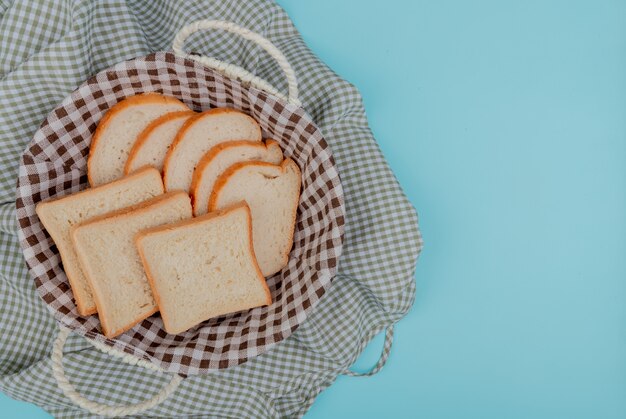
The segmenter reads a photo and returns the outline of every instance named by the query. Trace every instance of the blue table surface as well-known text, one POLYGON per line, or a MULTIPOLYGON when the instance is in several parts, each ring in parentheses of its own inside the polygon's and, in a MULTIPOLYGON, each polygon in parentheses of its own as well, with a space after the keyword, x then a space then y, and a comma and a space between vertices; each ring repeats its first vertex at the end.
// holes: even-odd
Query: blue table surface
MULTIPOLYGON (((309 45, 333 70, 360 88, 373 132, 405 191, 418 210, 425 247, 416 271, 417 297, 413 310, 398 325, 392 356, 384 370, 372 378, 339 377, 335 384, 319 396, 306 418, 583 418, 626 418, 626 125, 626 1, 445 1, 280 0, 309 45)), ((0 417, 49 417, 38 408, 0 396, 0 417)), ((355 365, 363 370, 376 361, 383 340, 379 335, 355 365)))

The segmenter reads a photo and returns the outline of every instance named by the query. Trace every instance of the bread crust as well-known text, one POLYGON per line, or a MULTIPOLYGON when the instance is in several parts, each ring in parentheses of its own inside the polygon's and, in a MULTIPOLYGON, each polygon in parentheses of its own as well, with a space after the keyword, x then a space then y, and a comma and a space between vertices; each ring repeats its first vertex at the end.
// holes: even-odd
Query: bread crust
POLYGON ((260 142, 245 140, 237 140, 220 143, 211 148, 201 159, 195 169, 194 172, 190 189, 191 202, 194 207, 194 216, 196 213, 195 204, 195 199, 202 185, 203 172, 222 151, 235 147, 248 146, 269 150, 273 147, 280 147, 277 141, 269 139, 264 140, 266 141, 260 142))
POLYGON ((175 104, 179 104, 189 109, 183 102, 173 97, 154 92, 131 96, 126 98, 117 103, 109 109, 99 122, 91 141, 88 159, 87 160, 87 171, 88 181, 90 185, 94 185, 92 173, 92 158, 98 147, 99 142, 103 132, 105 132, 113 117, 130 106, 152 103, 175 104))
MULTIPOLYGON (((227 208, 187 220, 183 220, 175 223, 151 228, 143 230, 135 235, 135 242, 155 300, 160 310, 162 303, 162 299, 156 287, 155 280, 145 256, 141 242, 147 236, 154 233, 162 232, 202 222, 226 215, 232 211, 237 210, 244 207, 247 215, 249 234, 249 247, 252 257, 252 261, 257 274, 257 278, 261 284, 266 295, 266 305, 272 305, 272 299, 271 294, 257 261, 252 240, 252 221, 250 209, 246 203, 243 201, 227 208)), ((161 310, 161 315, 166 331, 170 332, 168 315, 161 310)), ((174 334, 181 333, 186 330, 174 331, 174 334)))
POLYGON ((187 111, 181 111, 168 113, 154 120, 138 135, 129 153, 128 159, 125 164, 124 169, 124 174, 128 175, 130 172, 131 165, 133 161, 137 156, 139 152, 150 136, 158 127, 175 119, 192 116, 196 112, 189 110, 187 111))
POLYGON ((199 113, 197 113, 189 118, 180 129, 171 145, 165 158, 163 169, 163 179, 164 185, 167 185, 167 179, 169 175, 169 167, 172 156, 180 146, 184 140, 186 132, 195 124, 202 120, 203 118, 224 113, 234 113, 243 115, 251 120, 258 129, 259 133, 258 137, 261 138, 261 130, 256 120, 244 113, 235 109, 222 107, 223 108, 215 108, 199 113))
POLYGON ((133 212, 136 214, 144 212, 148 210, 152 210, 155 205, 161 205, 180 196, 189 197, 182 190, 163 194, 142 202, 138 204, 95 217, 81 224, 72 227, 70 234, 74 246, 84 274, 91 288, 104 335, 108 338, 113 338, 121 334, 135 326, 139 322, 159 311, 158 307, 133 319, 123 326, 117 329, 111 329, 107 321, 107 308, 105 303, 101 300, 100 295, 96 290, 94 274, 88 269, 84 269, 86 257, 81 248, 77 246, 76 231, 80 228, 89 225, 96 224, 103 221, 121 217, 133 212))
MULTIPOLYGON (((117 182, 126 182, 136 177, 143 176, 145 172, 154 171, 156 175, 159 175, 158 171, 151 167, 145 167, 126 177, 113 182, 86 189, 73 194, 60 197, 56 197, 39 203, 36 207, 36 212, 40 220, 50 235, 51 237, 49 226, 46 225, 45 217, 42 219, 41 212, 46 210, 47 205, 62 199, 73 200, 86 194, 91 194, 95 190, 101 191, 110 187, 117 182)), ((81 316, 87 316, 97 313, 97 307, 95 304, 93 307, 87 306, 84 300, 73 291, 74 300, 78 311, 81 316)), ((79 287, 77 279, 65 269, 71 289, 75 290, 79 287)), ((57 246, 62 261, 67 258, 60 246, 57 246)), ((161 181, 161 195, 164 190, 161 181)))

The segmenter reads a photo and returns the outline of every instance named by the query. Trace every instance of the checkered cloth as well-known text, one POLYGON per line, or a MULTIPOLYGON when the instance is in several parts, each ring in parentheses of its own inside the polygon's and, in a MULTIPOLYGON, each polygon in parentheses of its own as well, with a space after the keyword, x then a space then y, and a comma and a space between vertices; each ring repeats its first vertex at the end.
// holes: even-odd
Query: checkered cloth
MULTIPOLYGON (((283 10, 268 1, 225 2, 133 1, 0 1, 0 181, 0 389, 13 397, 35 403, 58 417, 90 417, 88 413, 74 406, 59 390, 51 374, 49 354, 58 327, 35 290, 18 243, 15 207, 15 186, 20 156, 47 114, 74 89, 92 75, 119 62, 156 51, 168 50, 176 31, 189 22, 204 18, 229 20, 260 33, 277 45, 295 68, 300 84, 302 105, 320 128, 331 148, 344 188, 346 215, 344 247, 334 282, 307 320, 290 337, 266 353, 235 367, 187 378, 168 400, 145 413, 155 417, 291 417, 303 415, 317 395, 352 364, 372 336, 402 318, 413 304, 415 288, 413 273, 421 242, 415 212, 403 194, 369 131, 360 96, 354 87, 337 77, 308 50, 283 10)), ((159 390, 168 379, 163 375, 123 364, 96 350, 80 336, 69 338, 64 363, 68 375, 79 391, 92 400, 109 404, 127 404, 139 402, 159 390)), ((286 86, 278 66, 258 48, 236 37, 218 31, 192 35, 187 48, 245 67, 285 92, 286 86)))
POLYGON ((301 108, 281 101, 257 88, 246 86, 192 60, 179 57, 170 52, 159 52, 120 63, 99 73, 84 83, 49 114, 25 151, 19 171, 16 198, 19 237, 26 261, 41 296, 60 323, 82 335, 153 363, 164 370, 184 375, 195 375, 238 365, 266 351, 289 336, 305 320, 331 284, 341 252, 345 221, 343 193, 338 173, 326 142, 320 131, 301 108), (211 319, 185 332, 175 335, 167 334, 160 316, 151 316, 114 340, 106 339, 101 332, 98 316, 79 316, 58 251, 36 214, 36 205, 43 200, 71 194, 87 188, 87 160, 91 138, 98 122, 111 107, 127 97, 155 91, 178 98, 197 111, 226 107, 241 110, 258 121, 264 137, 278 141, 285 155, 296 161, 303 175, 293 246, 287 266, 266 280, 273 299, 270 305, 211 319))

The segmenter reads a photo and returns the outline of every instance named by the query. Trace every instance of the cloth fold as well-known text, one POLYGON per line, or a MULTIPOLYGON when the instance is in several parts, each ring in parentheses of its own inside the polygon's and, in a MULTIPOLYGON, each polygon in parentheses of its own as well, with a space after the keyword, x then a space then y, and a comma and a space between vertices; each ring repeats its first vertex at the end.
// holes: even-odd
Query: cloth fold
MULTIPOLYGON (((119 62, 154 51, 169 50, 174 35, 183 25, 199 19, 221 19, 231 21, 264 35, 281 49, 297 72, 303 106, 323 132, 339 169, 346 200, 346 237, 336 280, 306 322, 291 337, 264 354, 236 367, 184 380, 178 390, 165 402, 144 414, 154 417, 301 417, 318 394, 353 363, 366 343, 378 332, 401 319, 413 304, 415 291, 414 266, 422 245, 415 212, 386 163, 368 127, 360 95, 354 86, 339 78, 310 52, 282 8, 269 1, 154 1, 150 0, 72 1, 35 0, 28 2, 0 0, 0 203, 0 271, 0 389, 12 397, 37 404, 57 417, 92 417, 63 396, 51 374, 49 355, 57 327, 38 295, 25 266, 15 232, 14 196, 17 170, 21 153, 47 114, 86 78, 119 62)), ((67 342, 65 363, 70 379, 84 395, 103 404, 137 403, 161 388, 168 378, 137 367, 127 366, 98 351, 83 339, 73 335, 67 342)), ((233 36, 213 31, 192 36, 186 48, 243 66, 284 91, 286 85, 275 63, 262 51, 233 36)))

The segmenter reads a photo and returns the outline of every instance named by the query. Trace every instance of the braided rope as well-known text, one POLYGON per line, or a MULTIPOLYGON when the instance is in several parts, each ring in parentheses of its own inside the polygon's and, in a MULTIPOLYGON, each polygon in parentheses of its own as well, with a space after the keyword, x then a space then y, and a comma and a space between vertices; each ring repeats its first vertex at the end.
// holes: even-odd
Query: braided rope
POLYGON ((107 354, 111 355, 120 359, 124 362, 130 365, 139 366, 158 373, 164 374, 165 372, 161 369, 155 365, 149 362, 126 353, 114 348, 93 340, 87 339, 90 344, 96 348, 101 351, 107 354))
MULTIPOLYGON (((51 358, 52 362, 52 373, 62 392, 73 402, 80 407, 95 415, 100 415, 110 417, 114 417, 134 415, 149 409, 159 404, 169 397, 177 388, 183 379, 178 375, 174 375, 171 380, 161 391, 151 398, 142 402, 136 404, 111 406, 92 401, 80 395, 69 381, 65 374, 62 362, 63 360, 63 347, 71 331, 65 327, 61 326, 59 332, 54 344, 51 358)), ((107 353, 113 354, 131 365, 138 365, 146 367, 147 362, 122 353, 116 350, 110 350, 107 347, 107 353)), ((157 367, 150 365, 151 370, 157 367)), ((93 345, 100 348, 98 345, 93 345)))
POLYGON ((295 72, 282 52, 266 38, 259 34, 231 22, 215 20, 199 20, 183 27, 175 36, 172 46, 174 53, 180 56, 194 60, 208 67, 216 69, 228 77, 241 80, 269 93, 298 106, 302 105, 298 98, 298 86, 295 72), (266 81, 236 65, 224 62, 212 57, 192 55, 184 51, 184 41, 192 34, 200 30, 218 29, 238 35, 247 40, 254 42, 266 51, 278 64, 284 73, 288 84, 288 98, 266 81))
POLYGON ((380 371, 385 365, 390 354, 391 349, 393 340, 394 329, 392 325, 386 329, 384 345, 379 359, 375 366, 369 371, 364 373, 359 373, 346 369, 343 373, 344 375, 357 377, 365 377, 374 375, 380 371))

